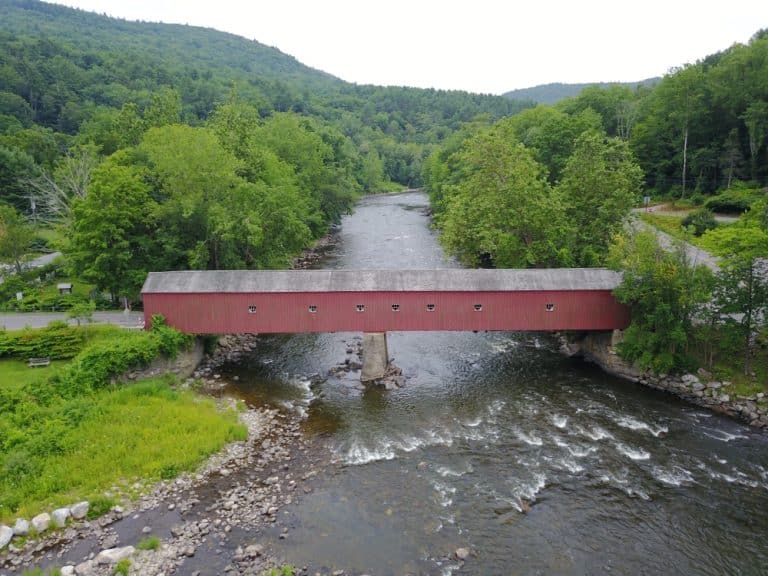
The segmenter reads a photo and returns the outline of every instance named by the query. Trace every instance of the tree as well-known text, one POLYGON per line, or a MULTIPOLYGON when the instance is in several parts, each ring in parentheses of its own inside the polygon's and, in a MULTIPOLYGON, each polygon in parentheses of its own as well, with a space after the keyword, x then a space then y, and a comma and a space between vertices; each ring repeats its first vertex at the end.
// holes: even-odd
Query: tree
POLYGON ((579 136, 587 130, 602 130, 603 119, 590 107, 571 115, 554 108, 541 105, 535 108, 526 110, 515 116, 499 121, 498 125, 508 127, 516 139, 534 152, 535 158, 547 167, 549 182, 553 184, 559 180, 569 157, 572 153, 574 144, 579 136))
POLYGON ((126 155, 119 153, 106 161, 93 172, 88 194, 85 198, 75 200, 73 207, 73 221, 70 244, 67 254, 76 273, 84 279, 111 293, 113 300, 122 295, 136 296, 157 255, 153 251, 152 240, 154 205, 147 186, 142 180, 141 173, 131 166, 121 165, 126 155))
POLYGON ((497 125, 465 141, 455 160, 463 177, 454 185, 446 187, 445 193, 446 208, 441 220, 443 242, 464 261, 471 265, 484 264, 502 267, 556 266, 569 258, 564 247, 565 233, 564 210, 560 198, 547 183, 544 167, 534 159, 531 151, 509 137, 504 126, 497 125))
POLYGON ((733 315, 737 320, 741 328, 743 340, 744 375, 750 373, 750 363, 755 333, 765 323, 768 310, 768 232, 755 226, 735 225, 708 232, 705 237, 708 246, 716 253, 722 257, 720 264, 721 270, 717 276, 719 287, 719 304, 723 314, 733 315))
POLYGON ((749 146, 751 165, 751 177, 755 182, 757 179, 758 155, 766 140, 766 135, 768 135, 768 102, 764 101, 757 101, 750 104, 749 106, 741 117, 747 128, 749 139, 749 146))
POLYGON ((76 321, 77 326, 81 326, 81 322, 85 322, 89 324, 93 322, 93 316, 95 309, 95 302, 91 300, 77 303, 71 307, 67 313, 67 317, 76 321))
POLYGON ((565 204, 566 217, 571 229, 571 248, 575 264, 586 267, 602 265, 613 237, 620 232, 640 194, 643 172, 634 161, 626 142, 613 138, 606 138, 604 134, 591 131, 584 133, 575 141, 573 153, 565 166, 562 179, 557 188, 565 204))
POLYGON ((154 93, 150 104, 144 113, 144 121, 148 127, 159 127, 168 125, 177 124, 181 121, 181 99, 180 94, 175 89, 165 88, 162 90, 154 93))
POLYGON ((71 224, 73 202, 77 199, 82 199, 86 196, 92 173, 99 161, 95 145, 77 146, 70 150, 67 155, 61 158, 52 174, 44 172, 37 178, 33 179, 28 182, 29 187, 33 190, 39 209, 47 219, 67 227, 71 224))
POLYGON ((652 232, 644 231, 629 235, 618 236, 609 254, 609 263, 612 268, 622 271, 623 275, 621 285, 613 292, 619 301, 629 305, 631 310, 631 323, 624 334, 624 339, 617 349, 624 359, 637 362, 642 368, 650 368, 660 373, 690 369, 692 361, 688 354, 688 347, 693 335, 693 320, 709 300, 711 292, 712 274, 708 268, 692 265, 683 246, 679 244, 670 252, 660 246, 656 237, 652 232))
POLYGON ((20 211, 24 211, 30 207, 29 192, 26 183, 41 173, 39 168, 32 157, 19 149, 6 147, 0 144, 0 202, 4 202, 13 206, 20 211))
POLYGON ((34 232, 15 209, 11 206, 0 204, 0 258, 11 261, 19 274, 22 272, 21 259, 29 250, 34 236, 34 232))
POLYGON ((233 226, 239 212, 247 212, 248 206, 239 206, 233 202, 235 189, 243 182, 237 175, 239 164, 237 158, 225 149, 211 130, 180 125, 170 125, 151 129, 145 135, 134 156, 134 161, 144 165, 154 185, 153 196, 158 202, 155 215, 163 224, 157 232, 157 237, 165 252, 163 267, 172 268, 213 269, 242 267, 242 262, 234 256, 233 247, 237 231, 233 226))

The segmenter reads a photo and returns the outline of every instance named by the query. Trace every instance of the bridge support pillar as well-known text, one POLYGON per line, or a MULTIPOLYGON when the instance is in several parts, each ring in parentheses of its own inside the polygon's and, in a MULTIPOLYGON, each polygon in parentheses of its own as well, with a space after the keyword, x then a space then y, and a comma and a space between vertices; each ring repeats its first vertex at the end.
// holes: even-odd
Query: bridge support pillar
POLYGON ((362 347, 362 360, 361 381, 366 382, 376 380, 383 378, 386 374, 389 363, 388 351, 385 331, 375 333, 364 333, 362 347))

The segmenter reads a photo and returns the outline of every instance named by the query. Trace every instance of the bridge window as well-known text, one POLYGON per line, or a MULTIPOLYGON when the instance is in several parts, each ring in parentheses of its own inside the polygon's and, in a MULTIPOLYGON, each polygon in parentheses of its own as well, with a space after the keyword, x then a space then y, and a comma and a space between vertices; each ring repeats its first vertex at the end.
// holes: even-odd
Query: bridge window
POLYGON ((316 313, 317 311, 317 305, 309 305, 308 309, 310 313, 316 313))
POLYGON ((546 306, 546 311, 549 312, 553 312, 555 309, 555 305, 552 303, 547 303, 546 306))
POLYGON ((431 312, 435 310, 435 304, 427 304, 426 307, 427 311, 431 312))
POLYGON ((474 306, 474 310, 478 312, 482 311, 483 307, 483 305, 481 304, 475 304, 474 306))
POLYGON ((391 307, 392 311, 395 312, 399 312, 400 308, 400 305, 398 304, 392 304, 391 307))
POLYGON ((249 305, 248 308, 248 312, 251 314, 256 313, 257 309, 258 308, 254 305, 249 305))
POLYGON ((356 311, 359 312, 364 312, 365 310, 365 305, 363 304, 357 304, 356 307, 356 311))

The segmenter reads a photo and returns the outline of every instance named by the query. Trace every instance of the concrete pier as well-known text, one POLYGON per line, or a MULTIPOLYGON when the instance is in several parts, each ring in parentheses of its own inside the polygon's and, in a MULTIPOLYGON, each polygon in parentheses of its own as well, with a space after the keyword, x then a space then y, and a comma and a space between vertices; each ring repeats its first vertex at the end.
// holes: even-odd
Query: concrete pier
POLYGON ((364 333, 362 347, 362 360, 361 381, 366 382, 380 379, 385 376, 389 363, 388 349, 385 332, 376 332, 374 333, 364 333))

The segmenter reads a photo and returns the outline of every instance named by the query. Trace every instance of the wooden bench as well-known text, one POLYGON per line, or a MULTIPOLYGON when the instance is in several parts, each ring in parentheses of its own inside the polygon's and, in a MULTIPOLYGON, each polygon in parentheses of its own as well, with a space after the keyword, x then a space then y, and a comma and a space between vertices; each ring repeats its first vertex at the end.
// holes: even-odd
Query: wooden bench
POLYGON ((50 358, 28 358, 28 367, 42 367, 49 366, 51 362, 50 358))

